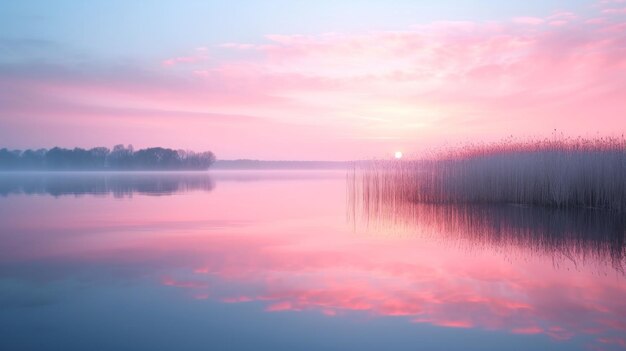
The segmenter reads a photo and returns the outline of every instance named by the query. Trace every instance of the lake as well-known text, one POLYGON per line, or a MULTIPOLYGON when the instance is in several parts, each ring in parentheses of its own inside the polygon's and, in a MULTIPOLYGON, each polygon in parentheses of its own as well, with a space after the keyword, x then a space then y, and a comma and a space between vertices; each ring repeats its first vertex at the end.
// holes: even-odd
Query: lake
POLYGON ((214 171, 207 173, 0 173, 0 350, 518 350, 617 350, 626 348, 625 219, 610 212, 589 210, 567 211, 509 205, 485 206, 386 205, 353 198, 345 171, 214 171))

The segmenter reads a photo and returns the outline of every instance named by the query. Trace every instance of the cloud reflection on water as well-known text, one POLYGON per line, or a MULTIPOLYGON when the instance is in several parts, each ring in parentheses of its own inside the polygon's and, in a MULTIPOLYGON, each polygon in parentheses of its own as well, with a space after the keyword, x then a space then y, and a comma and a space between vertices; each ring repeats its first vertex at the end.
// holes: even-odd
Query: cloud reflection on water
POLYGON ((146 276, 156 288, 177 289, 191 299, 218 301, 226 303, 262 303, 266 312, 315 311, 336 319, 352 313, 366 318, 385 317, 401 318, 409 322, 447 327, 485 330, 524 335, 545 335, 555 341, 597 347, 620 347, 626 328, 626 282, 619 264, 624 264, 624 241, 623 220, 601 212, 567 213, 516 207, 460 207, 408 206, 391 214, 381 208, 368 212, 348 207, 352 222, 345 223, 345 182, 342 174, 334 178, 288 177, 291 181, 277 181, 267 174, 258 181, 241 182, 230 176, 217 177, 217 190, 210 192, 181 192, 179 197, 136 197, 120 202, 111 197, 62 198, 39 198, 23 195, 0 199, 2 225, 7 231, 0 235, 5 249, 0 257, 0 279, 23 280, 44 286, 52 281, 72 279, 97 285, 111 283, 106 279, 118 279, 134 285, 146 276))

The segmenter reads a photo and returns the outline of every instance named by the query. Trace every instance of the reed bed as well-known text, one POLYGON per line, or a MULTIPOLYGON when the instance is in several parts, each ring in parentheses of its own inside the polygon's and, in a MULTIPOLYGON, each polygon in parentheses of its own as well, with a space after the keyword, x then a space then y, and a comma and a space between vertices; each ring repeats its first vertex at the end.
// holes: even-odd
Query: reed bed
POLYGON ((387 160, 362 162, 355 165, 351 177, 353 192, 358 184, 365 206, 377 206, 384 202, 407 201, 421 203, 444 204, 469 203, 495 204, 502 203, 565 208, 592 208, 626 212, 626 141, 622 138, 609 138, 580 139, 534 140, 522 142, 508 140, 497 144, 473 145, 436 153, 427 158, 413 160, 391 161, 387 160))
POLYGON ((422 235, 434 235, 438 238, 456 241, 472 246, 484 246, 505 250, 513 245, 536 253, 578 262, 592 261, 609 263, 623 273, 626 263, 626 142, 622 139, 602 138, 590 140, 581 138, 520 142, 509 141, 488 145, 473 145, 431 154, 428 158, 412 160, 381 160, 356 163, 348 175, 348 217, 358 225, 384 232, 397 230, 422 235))

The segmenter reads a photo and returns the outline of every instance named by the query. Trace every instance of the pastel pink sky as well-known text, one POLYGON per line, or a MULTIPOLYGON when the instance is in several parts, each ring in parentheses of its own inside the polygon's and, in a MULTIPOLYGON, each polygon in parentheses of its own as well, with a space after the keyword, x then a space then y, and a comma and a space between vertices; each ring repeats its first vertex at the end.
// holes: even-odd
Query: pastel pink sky
POLYGON ((169 55, 130 64, 103 60, 86 65, 54 62, 17 62, 0 71, 0 146, 12 148, 111 146, 118 143, 133 144, 137 147, 160 146, 215 152, 219 158, 302 159, 343 160, 390 156, 398 149, 411 156, 433 147, 476 141, 496 141, 511 135, 518 137, 544 137, 556 130, 570 136, 621 135, 626 127, 626 2, 604 1, 592 5, 583 13, 561 11, 540 17, 524 15, 492 21, 437 21, 408 26, 400 30, 360 30, 306 34, 259 34, 262 39, 252 42, 225 42, 173 50, 169 55))

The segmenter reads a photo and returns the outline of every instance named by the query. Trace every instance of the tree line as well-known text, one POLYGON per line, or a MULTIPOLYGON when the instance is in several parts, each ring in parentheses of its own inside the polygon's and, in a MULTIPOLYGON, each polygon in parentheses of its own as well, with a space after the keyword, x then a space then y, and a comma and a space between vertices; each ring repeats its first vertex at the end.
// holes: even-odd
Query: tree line
POLYGON ((132 145, 116 145, 111 149, 104 147, 97 147, 90 149, 84 149, 80 148, 68 149, 57 147, 51 149, 25 150, 18 150, 0 149, 0 170, 207 170, 215 161, 215 156, 211 151, 198 153, 192 151, 176 150, 159 147, 148 148, 135 151, 132 145))

